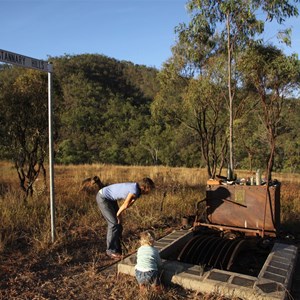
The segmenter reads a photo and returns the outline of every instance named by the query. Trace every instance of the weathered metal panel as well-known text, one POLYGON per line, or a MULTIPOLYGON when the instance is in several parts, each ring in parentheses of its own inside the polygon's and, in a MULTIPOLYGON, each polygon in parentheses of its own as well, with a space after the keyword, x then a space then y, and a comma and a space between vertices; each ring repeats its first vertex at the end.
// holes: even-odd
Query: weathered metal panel
POLYGON ((234 185, 230 186, 220 185, 214 185, 208 186, 206 194, 207 214, 207 219, 210 224, 224 225, 225 226, 249 229, 275 232, 279 229, 280 223, 280 184, 267 188, 267 186, 248 186, 234 185))

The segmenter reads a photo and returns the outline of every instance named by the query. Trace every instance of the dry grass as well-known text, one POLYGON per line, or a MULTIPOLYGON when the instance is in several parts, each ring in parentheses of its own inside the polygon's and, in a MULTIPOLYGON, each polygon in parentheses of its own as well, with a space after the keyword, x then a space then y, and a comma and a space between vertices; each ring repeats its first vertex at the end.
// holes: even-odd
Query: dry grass
MULTIPOLYGON (((104 254, 105 248, 106 225, 98 210, 95 200, 96 189, 90 193, 78 192, 83 179, 97 175, 106 184, 125 181, 133 181, 145 176, 153 178, 157 186, 155 192, 138 200, 135 205, 126 212, 124 223, 124 251, 134 252, 138 244, 138 236, 141 231, 150 228, 154 229, 158 238, 181 226, 181 217, 194 214, 196 201, 204 198, 207 177, 205 170, 180 168, 134 166, 130 167, 103 165, 55 166, 56 239, 55 244, 50 242, 49 192, 38 193, 25 204, 22 200, 22 195, 19 190, 16 173, 9 163, 0 161, 0 254, 0 299, 134 299, 209 299, 220 300, 225 298, 215 295, 203 295, 177 287, 166 287, 162 294, 158 295, 150 292, 143 297, 137 291, 137 284, 134 278, 113 272, 103 273, 102 268, 112 263, 104 254)), ((293 181, 283 181, 281 196, 283 225, 289 230, 294 231, 299 228, 300 198, 300 181, 293 177, 293 181)), ((37 182, 36 190, 43 190, 41 182, 37 182)))

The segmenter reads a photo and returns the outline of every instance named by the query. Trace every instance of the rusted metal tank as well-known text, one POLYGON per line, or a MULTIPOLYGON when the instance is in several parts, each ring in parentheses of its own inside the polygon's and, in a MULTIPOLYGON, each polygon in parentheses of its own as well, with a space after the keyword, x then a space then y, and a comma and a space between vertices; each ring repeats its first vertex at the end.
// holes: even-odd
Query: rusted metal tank
POLYGON ((207 186, 206 197, 203 201, 207 202, 206 203, 205 213, 206 217, 204 221, 198 216, 193 226, 204 226, 218 229, 229 232, 241 232, 245 235, 252 236, 276 236, 279 230, 280 224, 280 182, 275 185, 268 186, 266 185, 251 186, 243 185, 221 185, 215 184, 207 186))

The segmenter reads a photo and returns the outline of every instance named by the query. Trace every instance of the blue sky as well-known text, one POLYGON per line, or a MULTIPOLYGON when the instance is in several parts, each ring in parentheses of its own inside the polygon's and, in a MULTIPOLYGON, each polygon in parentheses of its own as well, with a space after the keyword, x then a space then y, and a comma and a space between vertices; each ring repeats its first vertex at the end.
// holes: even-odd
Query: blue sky
MULTIPOLYGON (((124 60, 152 67, 161 68, 162 64, 171 56, 171 48, 174 44, 176 36, 173 29, 180 23, 188 23, 189 17, 185 8, 186 0, 0 0, 1 13, 0 24, 0 49, 9 51, 39 59, 47 60, 48 56, 61 56, 67 54, 73 55, 86 53, 101 54, 120 60, 124 60)), ((288 48, 278 45, 287 54, 294 52, 300 54, 300 27, 299 18, 287 21, 288 26, 293 26, 292 47, 288 48)), ((275 35, 275 30, 279 27, 274 25, 268 26, 265 38, 268 39, 275 35)), ((273 43, 277 41, 272 39, 273 43)))

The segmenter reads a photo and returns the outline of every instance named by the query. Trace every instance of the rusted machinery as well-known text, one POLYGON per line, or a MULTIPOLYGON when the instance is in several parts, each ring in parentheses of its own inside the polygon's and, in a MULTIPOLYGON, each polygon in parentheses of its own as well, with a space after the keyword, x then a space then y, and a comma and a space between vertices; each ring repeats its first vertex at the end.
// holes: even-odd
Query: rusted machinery
POLYGON ((224 185, 208 184, 205 199, 198 203, 198 208, 202 201, 206 203, 205 211, 201 211, 197 209, 197 214, 194 226, 204 226, 218 229, 229 234, 240 233, 246 236, 261 236, 259 237, 270 236, 275 237, 280 229, 280 183, 276 181, 276 184, 270 185, 224 185))
POLYGON ((182 262, 201 265, 207 268, 214 268, 239 272, 250 275, 257 275, 267 256, 279 231, 280 225, 280 183, 269 185, 239 185, 213 184, 209 180, 208 183, 205 198, 197 203, 197 211, 193 228, 194 234, 193 238, 186 243, 177 256, 177 260, 182 262))

